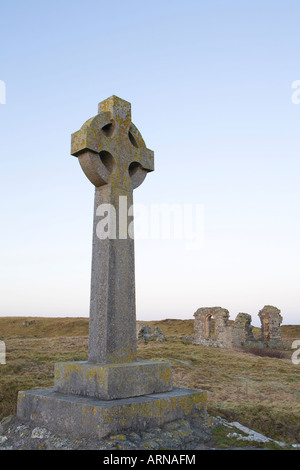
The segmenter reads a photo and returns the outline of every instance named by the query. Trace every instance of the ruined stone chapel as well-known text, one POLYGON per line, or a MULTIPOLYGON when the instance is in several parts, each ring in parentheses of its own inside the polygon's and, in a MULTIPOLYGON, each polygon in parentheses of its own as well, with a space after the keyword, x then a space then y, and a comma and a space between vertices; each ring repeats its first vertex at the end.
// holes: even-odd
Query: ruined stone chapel
POLYGON ((229 310, 219 307, 203 307, 198 309, 194 315, 194 344, 199 344, 209 346, 228 348, 258 347, 283 348, 280 326, 282 319, 279 309, 273 306, 266 305, 258 313, 261 323, 261 338, 255 338, 253 332, 253 327, 251 324, 252 319, 250 314, 244 313, 239 313, 234 322, 229 322, 229 310))

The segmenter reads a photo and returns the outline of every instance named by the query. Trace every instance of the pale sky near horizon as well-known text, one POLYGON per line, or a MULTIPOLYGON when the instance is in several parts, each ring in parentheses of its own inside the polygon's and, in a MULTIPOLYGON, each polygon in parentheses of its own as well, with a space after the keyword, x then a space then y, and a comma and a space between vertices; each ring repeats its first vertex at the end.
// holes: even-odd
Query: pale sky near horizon
POLYGON ((147 146, 155 152, 155 170, 134 193, 135 204, 177 204, 200 205, 204 207, 203 244, 200 249, 187 249, 185 240, 136 240, 136 291, 138 320, 174 318, 192 318, 198 307, 219 305, 229 310, 231 320, 240 312, 251 313, 253 324, 259 324, 257 312, 268 303, 281 309, 284 324, 299 324, 300 302, 299 290, 300 232, 299 203, 300 104, 292 103, 293 82, 300 79, 300 40, 299 25, 300 5, 298 1, 169 0, 135 1, 54 0, 50 2, 12 0, 0 3, 0 80, 6 84, 6 102, 0 105, 1 211, 0 316, 88 316, 91 260, 94 189, 81 170, 76 158, 70 155, 70 136, 88 119, 97 114, 97 104, 114 94, 132 103, 132 120, 142 134, 147 146))

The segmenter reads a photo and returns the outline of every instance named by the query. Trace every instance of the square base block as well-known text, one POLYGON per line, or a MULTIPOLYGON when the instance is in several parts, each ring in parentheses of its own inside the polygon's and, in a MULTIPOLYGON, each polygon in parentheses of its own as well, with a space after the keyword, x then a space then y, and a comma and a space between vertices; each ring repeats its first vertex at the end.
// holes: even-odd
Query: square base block
POLYGON ((192 419, 206 416, 206 402, 207 396, 206 391, 175 388, 171 391, 164 393, 132 398, 108 401, 97 400, 93 398, 62 394, 51 389, 33 390, 19 392, 18 399, 17 414, 19 418, 32 421, 38 426, 42 426, 55 432, 60 432, 83 437, 103 438, 108 435, 132 430, 137 431, 143 431, 153 427, 161 426, 166 423, 180 419, 192 419))
POLYGON ((85 362, 68 362, 55 364, 55 369, 54 373, 55 377, 54 390, 58 392, 98 398, 104 400, 109 400, 125 398, 146 395, 154 393, 166 392, 172 390, 172 373, 171 366, 168 362, 152 361, 137 361, 135 362, 113 364, 96 364, 85 362))

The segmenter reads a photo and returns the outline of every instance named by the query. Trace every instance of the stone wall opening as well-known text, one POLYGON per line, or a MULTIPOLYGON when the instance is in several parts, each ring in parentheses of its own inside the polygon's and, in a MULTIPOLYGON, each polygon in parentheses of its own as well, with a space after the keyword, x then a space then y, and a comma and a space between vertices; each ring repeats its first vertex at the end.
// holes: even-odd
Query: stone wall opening
POLYGON ((210 338, 215 339, 215 319, 212 314, 207 314, 204 321, 204 331, 205 337, 206 339, 210 338))
POLYGON ((195 328, 195 338, 197 338, 197 344, 202 344, 212 346, 224 346, 228 343, 228 339, 231 335, 230 328, 228 324, 229 313, 226 309, 219 307, 205 307, 197 310, 195 314, 195 320, 194 324, 195 328))

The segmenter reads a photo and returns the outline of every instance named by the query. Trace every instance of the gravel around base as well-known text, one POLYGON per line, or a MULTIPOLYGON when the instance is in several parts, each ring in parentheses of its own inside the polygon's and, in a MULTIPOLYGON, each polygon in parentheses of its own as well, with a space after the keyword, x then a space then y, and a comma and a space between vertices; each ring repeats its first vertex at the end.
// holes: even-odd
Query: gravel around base
POLYGON ((166 424, 161 427, 152 428, 144 432, 131 431, 114 435, 110 435, 100 439, 83 438, 75 435, 57 434, 30 421, 24 421, 14 415, 3 419, 0 423, 0 450, 81 450, 126 451, 145 450, 149 451, 170 450, 178 451, 223 450, 267 450, 271 448, 286 450, 300 450, 300 445, 290 445, 273 440, 247 428, 236 422, 230 423, 219 417, 208 416, 204 419, 200 418, 191 422, 183 419, 166 424), (227 439, 227 445, 219 445, 213 435, 213 430, 222 427, 227 439))
POLYGON ((43 427, 39 427, 28 421, 22 421, 16 416, 11 416, 1 421, 0 426, 0 450, 156 450, 160 449, 179 450, 193 450, 206 448, 206 444, 211 438, 211 429, 213 424, 211 420, 203 426, 203 421, 195 422, 191 423, 186 420, 182 420, 166 424, 161 428, 152 428, 145 432, 129 432, 125 434, 110 435, 101 439, 93 439, 61 434, 56 434, 49 430, 43 427))

